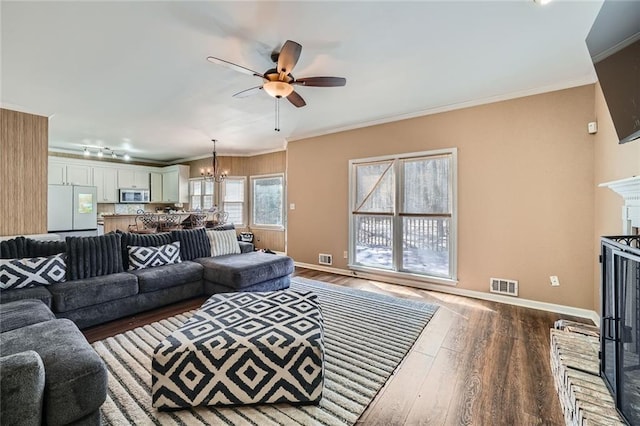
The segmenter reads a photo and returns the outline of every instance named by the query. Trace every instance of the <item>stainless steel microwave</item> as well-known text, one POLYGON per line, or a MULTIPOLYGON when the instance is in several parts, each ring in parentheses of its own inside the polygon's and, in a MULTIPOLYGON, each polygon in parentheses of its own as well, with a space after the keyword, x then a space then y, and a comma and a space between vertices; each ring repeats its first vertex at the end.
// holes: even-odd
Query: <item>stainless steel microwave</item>
POLYGON ((119 203, 150 203, 150 191, 147 189, 119 189, 119 203))

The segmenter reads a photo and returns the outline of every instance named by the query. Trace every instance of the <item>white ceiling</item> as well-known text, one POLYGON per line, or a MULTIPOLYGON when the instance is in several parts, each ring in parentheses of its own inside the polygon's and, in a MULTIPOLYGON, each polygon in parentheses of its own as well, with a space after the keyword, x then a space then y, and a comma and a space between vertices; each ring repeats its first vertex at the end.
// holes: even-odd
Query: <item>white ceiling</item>
POLYGON ((1 2, 1 106, 51 116, 49 132, 50 148, 80 150, 83 145, 98 145, 131 152, 132 157, 165 161, 201 156, 211 152, 211 138, 218 138, 218 152, 229 155, 243 155, 282 149, 288 140, 422 114, 590 83, 597 79, 584 41, 603 1, 555 1, 543 7, 530 0, 507 1, 375 2, 145 2, 7 2, 1 2), (320 75, 347 77, 347 86, 336 88, 298 87, 308 106, 297 109, 286 101, 281 104, 281 133, 274 132, 274 100, 265 93, 243 99, 231 98, 234 93, 260 84, 262 80, 207 62, 206 56, 216 56, 262 72, 272 66, 268 55, 288 38, 304 46, 294 74, 297 78, 320 75))

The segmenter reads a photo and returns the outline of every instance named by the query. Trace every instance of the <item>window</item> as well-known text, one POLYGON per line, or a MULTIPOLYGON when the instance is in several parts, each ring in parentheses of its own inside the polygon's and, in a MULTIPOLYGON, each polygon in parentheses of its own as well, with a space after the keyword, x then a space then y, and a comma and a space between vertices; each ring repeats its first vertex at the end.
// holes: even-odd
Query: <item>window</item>
POLYGON ((214 205, 214 181, 205 181, 201 178, 190 180, 190 210, 194 211, 198 210, 205 211, 211 209, 214 205))
POLYGON ((227 223, 232 223, 237 227, 242 227, 246 224, 245 219, 245 197, 246 177, 227 177, 223 183, 223 191, 224 195, 223 200, 223 210, 228 213, 227 223))
POLYGON ((404 273, 452 280, 456 280, 455 213, 456 149, 351 161, 350 191, 351 195, 350 230, 350 263, 351 267, 374 268, 395 273, 404 273))
POLYGON ((284 226, 284 177, 282 173, 275 175, 251 176, 252 206, 252 212, 251 225, 258 227, 276 227, 280 228, 284 226))

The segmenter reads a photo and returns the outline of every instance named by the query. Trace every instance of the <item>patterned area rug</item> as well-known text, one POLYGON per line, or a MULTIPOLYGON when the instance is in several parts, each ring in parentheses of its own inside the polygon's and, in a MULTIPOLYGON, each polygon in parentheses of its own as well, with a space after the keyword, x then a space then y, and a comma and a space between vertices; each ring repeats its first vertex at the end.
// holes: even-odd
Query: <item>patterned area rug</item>
POLYGON ((94 343, 93 347, 106 363, 109 371, 109 395, 101 410, 103 423, 117 425, 173 424, 180 425, 350 425, 354 424, 396 368, 439 307, 422 302, 386 296, 296 277, 291 284, 292 290, 312 291, 318 295, 324 318, 325 336, 325 387, 322 400, 318 406, 280 404, 223 408, 205 407, 161 413, 151 406, 151 358, 156 345, 192 315, 193 311, 173 317, 94 343))

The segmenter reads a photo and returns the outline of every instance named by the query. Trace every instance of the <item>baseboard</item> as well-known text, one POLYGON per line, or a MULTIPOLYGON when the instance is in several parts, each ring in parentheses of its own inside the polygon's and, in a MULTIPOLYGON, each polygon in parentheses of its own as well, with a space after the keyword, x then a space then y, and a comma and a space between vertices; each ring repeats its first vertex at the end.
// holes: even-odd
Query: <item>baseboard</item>
POLYGON ((590 310, 563 305, 537 301, 528 299, 517 298, 491 293, 462 289, 455 287, 397 278, 365 272, 348 270, 319 265, 310 264, 301 262, 294 262, 295 266, 330 273, 352 277, 369 279, 384 282, 403 285, 450 294, 507 304, 562 314, 574 316, 591 320, 596 325, 600 325, 600 317, 597 312, 590 310))

